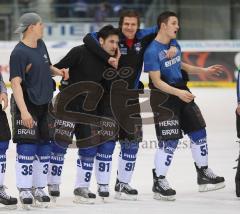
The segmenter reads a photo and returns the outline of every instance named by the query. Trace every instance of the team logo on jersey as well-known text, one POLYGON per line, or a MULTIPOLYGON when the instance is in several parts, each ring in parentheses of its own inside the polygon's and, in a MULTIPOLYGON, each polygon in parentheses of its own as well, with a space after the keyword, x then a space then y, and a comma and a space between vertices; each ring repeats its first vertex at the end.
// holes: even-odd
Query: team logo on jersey
POLYGON ((140 42, 139 42, 135 44, 134 45, 135 49, 137 53, 139 53, 142 47, 140 42))
POLYGON ((127 48, 125 47, 120 47, 120 52, 122 55, 126 55, 127 53, 127 48))
POLYGON ((159 60, 161 61, 166 58, 167 50, 163 50, 159 52, 159 60))
POLYGON ((176 57, 169 60, 165 62, 165 67, 168 67, 175 64, 180 62, 181 61, 181 57, 180 56, 176 56, 176 57))
POLYGON ((48 63, 49 62, 47 54, 44 54, 43 57, 45 61, 45 63, 48 63))

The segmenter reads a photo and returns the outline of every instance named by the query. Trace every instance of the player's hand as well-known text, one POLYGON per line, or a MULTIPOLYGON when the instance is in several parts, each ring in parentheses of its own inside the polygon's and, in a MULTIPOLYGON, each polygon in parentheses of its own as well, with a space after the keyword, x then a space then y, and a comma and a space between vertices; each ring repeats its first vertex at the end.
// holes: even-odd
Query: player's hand
POLYGON ((60 68, 61 76, 62 76, 64 80, 68 80, 69 78, 69 69, 63 68, 61 70, 60 68))
POLYGON ((204 68, 204 71, 210 74, 214 74, 218 75, 221 74, 224 69, 224 66, 216 64, 217 65, 213 65, 206 68, 204 68))
POLYGON ((236 109, 237 114, 240 116, 240 105, 239 103, 236 109))
POLYGON ((178 50, 177 49, 175 46, 170 46, 170 47, 167 52, 166 55, 166 56, 168 59, 172 58, 176 55, 178 50))
POLYGON ((8 104, 8 97, 6 93, 0 93, 0 104, 4 103, 3 104, 3 110, 2 108, 3 111, 7 108, 8 104))
POLYGON ((33 123, 34 121, 31 115, 27 110, 26 112, 22 112, 21 114, 21 118, 23 122, 23 125, 28 128, 31 129, 29 128, 33 128, 33 123))
POLYGON ((112 57, 111 57, 108 59, 108 63, 113 67, 116 69, 117 69, 118 65, 118 60, 116 58, 112 57))
POLYGON ((116 69, 118 68, 118 63, 121 56, 121 54, 119 48, 119 46, 116 51, 115 57, 111 57, 108 59, 108 63, 113 67, 116 69))
POLYGON ((179 90, 177 96, 183 101, 187 103, 190 103, 195 97, 193 94, 186 90, 179 90))

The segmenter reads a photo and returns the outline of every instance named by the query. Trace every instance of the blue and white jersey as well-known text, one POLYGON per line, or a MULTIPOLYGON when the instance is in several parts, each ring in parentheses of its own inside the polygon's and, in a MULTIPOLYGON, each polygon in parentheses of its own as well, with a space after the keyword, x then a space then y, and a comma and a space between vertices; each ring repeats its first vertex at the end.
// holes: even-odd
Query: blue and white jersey
POLYGON ((172 59, 168 59, 166 56, 167 50, 169 49, 169 45, 163 44, 155 40, 148 46, 148 47, 144 54, 144 72, 156 71, 161 73, 161 79, 165 82, 171 85, 172 85, 183 82, 183 77, 181 71, 181 49, 178 42, 176 46, 178 50, 176 54, 172 59))

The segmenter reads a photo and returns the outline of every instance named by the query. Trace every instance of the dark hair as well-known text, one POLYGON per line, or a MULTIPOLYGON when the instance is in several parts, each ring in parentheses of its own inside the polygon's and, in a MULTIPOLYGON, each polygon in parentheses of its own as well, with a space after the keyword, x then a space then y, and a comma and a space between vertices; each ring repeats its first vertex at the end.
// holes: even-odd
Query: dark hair
POLYGON ((124 18, 127 17, 133 17, 137 18, 137 23, 138 21, 137 25, 138 23, 138 29, 140 26, 140 16, 138 12, 133 10, 125 10, 120 14, 119 25, 120 30, 123 24, 124 18))
POLYGON ((165 23, 165 25, 168 21, 169 17, 173 16, 176 17, 177 17, 177 14, 174 12, 168 11, 166 11, 162 13, 158 16, 157 21, 157 25, 159 30, 160 28, 162 23, 165 23))
POLYGON ((111 35, 115 35, 119 36, 119 29, 115 28, 111 25, 107 25, 103 27, 99 30, 98 34, 98 38, 100 38, 100 37, 105 40, 105 39, 111 35))

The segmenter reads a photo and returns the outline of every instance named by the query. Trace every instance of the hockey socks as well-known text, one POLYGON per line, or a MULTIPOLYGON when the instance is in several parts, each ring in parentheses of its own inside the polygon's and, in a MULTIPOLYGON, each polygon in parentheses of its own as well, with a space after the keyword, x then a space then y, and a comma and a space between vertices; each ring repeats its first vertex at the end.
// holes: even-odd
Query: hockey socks
POLYGON ((9 141, 0 141, 0 186, 3 186, 4 184, 4 180, 6 168, 6 152, 8 148, 9 144, 9 141))
POLYGON ((206 130, 204 129, 200 129, 202 130, 195 131, 188 134, 189 137, 191 141, 191 146, 192 156, 194 160, 194 161, 198 167, 207 166, 208 166, 208 149, 206 137, 206 130))
POLYGON ((155 156, 155 165, 156 173, 157 177, 161 175, 162 176, 166 176, 168 169, 172 161, 175 149, 176 149, 178 144, 178 140, 168 140, 164 141, 160 141, 159 143, 159 146, 156 151, 155 156))

